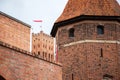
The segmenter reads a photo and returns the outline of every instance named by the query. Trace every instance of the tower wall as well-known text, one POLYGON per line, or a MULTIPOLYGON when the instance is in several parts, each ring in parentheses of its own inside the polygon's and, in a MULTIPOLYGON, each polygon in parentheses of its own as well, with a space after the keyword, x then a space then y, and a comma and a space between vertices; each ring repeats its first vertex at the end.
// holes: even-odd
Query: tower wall
POLYGON ((120 79, 119 74, 120 74, 119 65, 119 56, 118 52, 119 44, 118 38, 119 34, 118 35, 120 28, 119 23, 114 21, 80 21, 82 22, 75 23, 58 28, 57 35, 56 33, 57 45, 59 46, 58 53, 58 61, 62 63, 63 65, 63 80, 102 80, 104 75, 109 75, 113 77, 113 79, 118 80, 120 79), (100 25, 104 26, 104 34, 100 35, 98 35, 97 30, 97 26, 100 25), (74 28, 74 37, 69 37, 69 29, 72 29, 70 28, 74 28))
MULTIPOLYGON (((118 48, 118 54, 119 60, 118 64, 119 62, 119 67, 120 65, 120 25, 118 25, 117 28, 117 39, 119 42, 118 46, 117 50, 118 48)), ((120 76, 120 68, 119 70, 119 74, 120 76)), ((119 77, 119 78, 120 78, 120 77, 119 77)))

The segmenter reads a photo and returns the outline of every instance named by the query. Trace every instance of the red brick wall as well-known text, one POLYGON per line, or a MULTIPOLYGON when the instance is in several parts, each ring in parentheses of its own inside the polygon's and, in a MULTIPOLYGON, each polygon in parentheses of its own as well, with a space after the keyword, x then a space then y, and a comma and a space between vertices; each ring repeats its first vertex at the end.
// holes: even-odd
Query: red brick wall
POLYGON ((58 61, 62 63, 63 65, 63 80, 72 80, 73 77, 74 79, 75 80, 102 80, 104 74, 112 75, 114 79, 115 80, 120 80, 119 73, 120 75, 119 64, 119 56, 118 54, 120 51, 118 51, 119 46, 116 46, 119 44, 116 44, 118 37, 116 37, 120 34, 118 34, 120 31, 117 33, 118 28, 120 30, 120 26, 117 25, 119 25, 118 22, 100 21, 83 21, 83 22, 71 24, 72 25, 67 25, 58 29, 56 37, 57 39, 57 45, 59 45, 58 57, 58 61), (102 35, 98 35, 97 32, 97 25, 103 25, 104 27, 104 34, 102 35), (75 37, 73 38, 69 38, 68 36, 68 32, 70 28, 74 28, 75 30, 75 37), (86 40, 96 40, 99 42, 83 42, 86 40), (103 57, 99 57, 101 56, 101 47, 102 49, 103 57), (76 43, 74 42, 79 42, 77 41, 84 41, 81 43, 76 43), (108 41, 112 41, 114 43, 112 43, 108 41), (69 43, 73 43, 74 44, 69 44, 69 43), (109 42, 104 42, 107 41, 109 42))
POLYGON ((30 51, 30 28, 29 27, 22 24, 16 21, 15 20, 1 14, 0 15, 0 41, 3 41, 4 42, 12 45, 25 50, 30 51))
MULTIPOLYGON (((117 26, 117 40, 120 41, 120 25, 117 26)), ((119 66, 120 66, 120 42, 119 42, 119 44, 118 44, 119 66)), ((119 68, 119 75, 120 75, 120 68, 119 68)), ((120 77, 120 76, 119 77, 120 77)))
POLYGON ((22 52, 17 52, 17 50, 13 50, 11 47, 7 48, 2 46, 1 44, 0 47, 0 75, 1 75, 7 80, 19 80, 17 79, 22 80, 62 80, 62 75, 61 75, 62 73, 61 66, 55 63, 44 60, 36 57, 32 55, 27 54, 22 52))
POLYGON ((42 31, 41 32, 36 34, 32 34, 32 53, 36 54, 36 55, 40 56, 40 57, 50 61, 53 61, 54 59, 54 38, 46 34, 42 31))

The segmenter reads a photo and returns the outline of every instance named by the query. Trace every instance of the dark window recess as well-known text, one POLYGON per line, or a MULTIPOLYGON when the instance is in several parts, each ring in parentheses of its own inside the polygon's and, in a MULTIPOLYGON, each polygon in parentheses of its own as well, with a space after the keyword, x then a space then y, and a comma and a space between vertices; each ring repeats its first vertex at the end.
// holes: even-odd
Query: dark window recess
POLYGON ((103 76, 103 80, 113 80, 113 76, 106 74, 104 75, 103 76))
POLYGON ((49 55, 49 61, 50 59, 50 53, 49 55))
POLYGON ((5 78, 0 75, 0 80, 7 80, 5 78))
POLYGON ((98 26, 97 27, 97 34, 100 35, 104 34, 104 26, 100 25, 98 26))
POLYGON ((71 28, 69 31, 69 37, 74 37, 74 28, 71 28))
POLYGON ((100 52, 100 57, 103 57, 103 49, 101 47, 100 52))
POLYGON ((40 55, 40 52, 38 52, 38 55, 40 55))
POLYGON ((45 53, 45 57, 47 58, 47 53, 45 53))
POLYGON ((74 75, 72 73, 72 80, 74 80, 74 75))

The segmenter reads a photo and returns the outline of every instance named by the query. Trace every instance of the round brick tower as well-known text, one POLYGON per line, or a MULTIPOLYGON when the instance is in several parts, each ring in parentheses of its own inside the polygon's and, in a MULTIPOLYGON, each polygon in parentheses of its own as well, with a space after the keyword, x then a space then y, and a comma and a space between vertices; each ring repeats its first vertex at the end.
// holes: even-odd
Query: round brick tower
POLYGON ((51 32, 52 36, 56 37, 58 48, 58 60, 63 66, 63 80, 120 80, 120 68, 119 70, 120 64, 120 7, 116 0, 69 0, 63 12, 60 17, 59 17, 55 23, 51 32))

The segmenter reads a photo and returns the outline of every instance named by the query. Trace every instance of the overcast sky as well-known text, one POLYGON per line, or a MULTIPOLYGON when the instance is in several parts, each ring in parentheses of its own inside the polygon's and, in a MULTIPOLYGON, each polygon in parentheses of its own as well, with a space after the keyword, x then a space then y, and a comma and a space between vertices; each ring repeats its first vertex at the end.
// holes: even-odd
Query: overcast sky
MULTIPOLYGON (((32 26, 33 30, 34 33, 38 33, 41 30, 39 26, 42 26, 42 29, 45 33, 50 34, 50 32, 56 19, 59 17, 63 10, 68 0, 0 0, 0 11, 1 11, 18 19, 32 26), (43 22, 41 23, 36 23, 32 21, 36 19, 43 20, 43 22)), ((120 4, 120 0, 118 0, 119 2, 120 4)))

